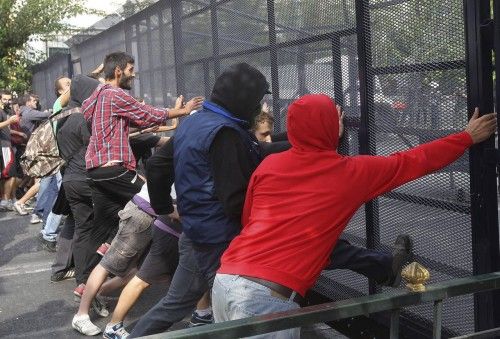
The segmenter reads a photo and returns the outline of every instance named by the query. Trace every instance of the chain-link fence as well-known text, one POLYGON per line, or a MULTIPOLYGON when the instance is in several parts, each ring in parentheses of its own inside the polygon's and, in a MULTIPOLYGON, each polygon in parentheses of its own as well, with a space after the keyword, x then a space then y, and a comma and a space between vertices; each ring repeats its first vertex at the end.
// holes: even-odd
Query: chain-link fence
MULTIPOLYGON (((316 0, 185 0, 181 1, 161 1, 105 31, 71 48, 74 73, 87 73, 101 63, 105 54, 123 49, 135 57, 138 75, 132 91, 154 105, 171 106, 176 95, 183 94, 188 98, 198 95, 209 96, 215 78, 227 66, 240 61, 247 62, 262 71, 271 84, 273 94, 265 98, 274 111, 277 132, 285 128, 287 107, 292 100, 306 93, 327 93, 342 105, 346 113, 346 132, 340 148, 342 153, 351 155, 360 153, 386 155, 396 151, 406 149, 462 129, 467 121, 466 38, 463 1, 413 0, 316 0)), ((355 244, 388 251, 399 233, 407 233, 413 237, 415 259, 430 269, 432 282, 469 276, 474 272, 469 162, 467 154, 451 166, 390 192, 360 209, 342 235, 355 244)), ((324 273, 316 286, 316 290, 334 300, 381 291, 379 287, 353 272, 334 271, 324 273)), ((476 314, 473 296, 446 301, 444 312, 444 334, 449 335, 471 333, 480 314, 476 314)), ((415 333, 429 334, 432 306, 426 304, 406 309, 404 315, 415 333)), ((40 66, 36 69, 34 86, 36 93, 50 92, 50 80, 42 81, 49 71, 40 66)))
POLYGON ((42 63, 34 66, 33 71, 32 87, 35 94, 39 95, 42 109, 51 109, 54 102, 57 98, 55 92, 55 80, 61 76, 72 77, 72 69, 70 63, 70 55, 66 54, 55 54, 42 63))

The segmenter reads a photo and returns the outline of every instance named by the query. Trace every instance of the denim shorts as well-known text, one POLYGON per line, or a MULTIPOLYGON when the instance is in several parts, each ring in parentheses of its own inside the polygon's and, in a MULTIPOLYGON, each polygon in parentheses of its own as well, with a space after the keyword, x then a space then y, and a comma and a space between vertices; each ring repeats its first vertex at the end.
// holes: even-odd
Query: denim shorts
POLYGON ((154 218, 140 209, 130 200, 123 210, 119 211, 118 215, 120 219, 118 232, 112 242, 110 247, 102 259, 100 263, 107 271, 117 276, 122 277, 126 275, 132 268, 136 267, 142 255, 148 247, 152 238, 151 228, 154 218))

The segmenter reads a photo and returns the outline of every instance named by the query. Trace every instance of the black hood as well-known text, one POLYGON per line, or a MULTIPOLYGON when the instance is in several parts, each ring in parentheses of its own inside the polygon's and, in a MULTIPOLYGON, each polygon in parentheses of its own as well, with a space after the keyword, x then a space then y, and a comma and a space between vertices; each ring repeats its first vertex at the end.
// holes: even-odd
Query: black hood
POLYGON ((91 96, 91 95, 100 83, 98 80, 92 78, 85 75, 77 75, 72 78, 70 90, 70 101, 67 107, 70 108, 80 107, 85 99, 91 96))
POLYGON ((269 93, 269 84, 266 80, 265 76, 257 69, 245 63, 240 63, 231 66, 225 70, 217 79, 212 91, 210 100, 215 103, 225 108, 236 117, 245 120, 251 124, 255 115, 260 112, 260 103, 265 94, 269 93))

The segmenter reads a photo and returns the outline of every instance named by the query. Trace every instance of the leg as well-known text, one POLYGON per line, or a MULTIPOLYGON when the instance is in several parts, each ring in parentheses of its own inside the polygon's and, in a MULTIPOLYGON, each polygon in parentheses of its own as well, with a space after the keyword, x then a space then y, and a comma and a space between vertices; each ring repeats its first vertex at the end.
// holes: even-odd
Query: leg
POLYGON ((101 286, 104 282, 108 276, 108 272, 101 265, 97 265, 92 272, 86 284, 84 292, 82 296, 77 314, 77 316, 86 315, 89 313, 92 301, 97 294, 101 286))
POLYGON ((153 225, 152 234, 152 245, 138 272, 127 285, 122 292, 119 299, 111 320, 108 326, 113 326, 123 321, 128 312, 133 306, 142 292, 154 282, 160 278, 172 278, 178 264, 178 239, 173 235, 162 230, 153 225))
POLYGON ((338 269, 348 269, 372 279, 378 283, 382 283, 388 279, 392 270, 392 257, 391 253, 368 249, 352 245, 347 241, 340 238, 333 250, 330 257, 330 264, 325 268, 329 270, 338 269))
POLYGON ((44 212, 44 208, 47 203, 48 196, 47 194, 47 190, 51 181, 52 177, 50 175, 49 177, 45 177, 39 180, 39 187, 37 199, 35 207, 32 213, 42 216, 44 212))
POLYGON ((53 213, 54 212, 50 212, 46 220, 44 227, 41 232, 43 237, 45 240, 54 242, 56 241, 57 233, 60 223, 61 223, 62 215, 58 215, 53 213))
POLYGON ((52 266, 52 274, 51 281, 58 281, 63 279, 57 279, 58 276, 63 277, 67 270, 71 267, 73 255, 73 237, 75 224, 72 215, 69 215, 67 218, 59 236, 58 246, 55 260, 52 266))
POLYGON ((4 187, 3 198, 5 200, 11 200, 12 198, 12 196, 15 191, 16 177, 11 177, 7 179, 6 179, 4 183, 4 187))
POLYGON ((202 310, 206 309, 211 307, 210 293, 207 291, 198 302, 196 306, 197 309, 202 310))
POLYGON ((191 241, 182 234, 179 243, 179 264, 173 278, 169 289, 167 295, 163 298, 139 320, 131 333, 131 337, 136 337, 163 332, 167 330, 172 324, 179 321, 192 312, 196 304, 209 287, 204 277, 198 269, 194 256, 192 245, 191 241))
POLYGON ((189 327, 195 327, 213 323, 213 315, 210 296, 210 291, 207 291, 197 303, 196 308, 192 314, 189 324, 189 327))
POLYGON ((144 281, 135 275, 125 287, 122 292, 120 296, 117 304, 110 321, 110 325, 114 325, 123 321, 130 310, 136 302, 144 290, 150 286, 150 284, 144 281))
POLYGON ((88 249, 88 242, 93 226, 93 211, 92 198, 90 188, 86 182, 74 181, 64 182, 63 186, 67 198, 75 221, 75 231, 73 243, 74 251, 75 274, 77 285, 81 284, 86 282, 92 270, 95 266, 92 266, 90 270, 87 270, 87 263, 91 261, 97 261, 97 253, 90 253, 88 249), (90 259, 94 257, 96 259, 90 259))
POLYGON ((45 191, 46 198, 46 202, 43 206, 43 214, 42 219, 46 224, 49 215, 51 212, 58 195, 59 187, 58 182, 57 175, 52 175, 48 186, 45 191))
POLYGON ((123 277, 116 276, 104 282, 99 291, 99 295, 107 295, 111 294, 115 290, 119 289, 128 284, 128 283, 134 276, 138 269, 134 268, 125 276, 123 277))
POLYGON ((392 254, 387 252, 380 251, 354 246, 344 239, 339 239, 330 257, 331 263, 324 269, 348 269, 363 275, 379 284, 391 286, 395 286, 399 285, 401 268, 411 256, 412 244, 410 237, 407 235, 399 235, 396 239, 392 254))
POLYGON ((40 186, 40 180, 35 180, 35 182, 24 195, 21 199, 18 200, 18 203, 22 204, 26 204, 26 202, 32 198, 39 192, 40 186))

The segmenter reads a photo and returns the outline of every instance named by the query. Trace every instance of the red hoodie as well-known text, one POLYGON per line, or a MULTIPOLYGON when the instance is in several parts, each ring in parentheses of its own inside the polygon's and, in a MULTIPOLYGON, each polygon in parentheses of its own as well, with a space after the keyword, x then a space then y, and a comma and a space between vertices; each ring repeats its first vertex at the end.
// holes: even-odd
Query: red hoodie
POLYGON ((366 202, 405 183, 442 168, 460 157, 473 141, 467 132, 459 133, 388 156, 341 156, 336 151, 338 141, 339 119, 335 104, 331 98, 325 95, 305 95, 289 106, 287 126, 289 139, 292 145, 290 150, 267 157, 254 172, 248 187, 242 218, 243 232, 233 240, 221 259, 220 273, 251 276, 274 282, 290 288, 304 296, 307 290, 312 287, 323 269, 328 264, 330 254, 338 238, 358 208, 366 202))

